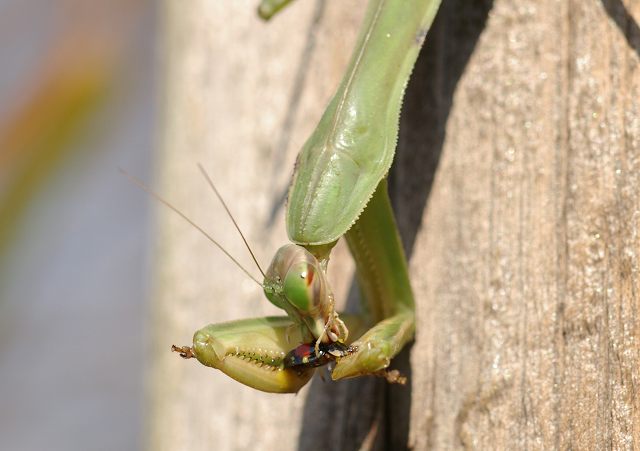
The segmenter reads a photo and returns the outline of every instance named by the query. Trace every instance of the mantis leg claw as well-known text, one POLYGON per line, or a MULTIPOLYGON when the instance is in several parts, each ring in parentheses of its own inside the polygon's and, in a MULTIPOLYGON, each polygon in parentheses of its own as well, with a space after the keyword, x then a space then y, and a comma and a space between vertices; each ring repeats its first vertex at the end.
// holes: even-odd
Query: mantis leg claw
POLYGON ((181 357, 185 359, 195 358, 195 355, 193 351, 193 348, 188 346, 180 346, 172 345, 171 350, 174 352, 178 352, 180 356, 181 357))
POLYGON ((382 370, 372 374, 376 376, 384 378, 389 383, 402 385, 406 385, 407 377, 403 375, 397 370, 382 370))

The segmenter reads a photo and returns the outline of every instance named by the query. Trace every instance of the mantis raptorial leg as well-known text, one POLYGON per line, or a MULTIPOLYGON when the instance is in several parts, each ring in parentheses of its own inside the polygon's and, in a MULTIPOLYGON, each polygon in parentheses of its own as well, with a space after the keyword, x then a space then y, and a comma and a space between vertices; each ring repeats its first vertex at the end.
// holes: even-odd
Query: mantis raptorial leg
MULTIPOLYGON (((315 367, 289 353, 296 345, 313 343, 314 361, 335 360, 332 379, 382 373, 391 360, 414 335, 414 302, 405 259, 387 194, 386 177, 392 163, 397 140, 400 110, 405 87, 423 41, 439 5, 440 0, 371 0, 352 58, 342 81, 315 130, 299 154, 289 196, 287 212, 287 232, 293 243, 280 248, 267 271, 263 286, 268 299, 287 313, 287 317, 250 319, 208 326, 196 332, 192 347, 174 348, 185 357, 195 357, 203 364, 220 370, 245 385, 269 392, 296 392, 310 379, 315 367), (333 296, 325 275, 331 249, 342 235, 346 237, 355 261, 360 285, 369 305, 368 312, 373 326, 361 335, 354 331, 363 328, 356 318, 340 317, 334 308, 333 296), (342 347, 349 335, 356 339, 349 348, 342 347)), ((263 2, 275 11, 286 4, 287 0, 271 0, 263 2)))

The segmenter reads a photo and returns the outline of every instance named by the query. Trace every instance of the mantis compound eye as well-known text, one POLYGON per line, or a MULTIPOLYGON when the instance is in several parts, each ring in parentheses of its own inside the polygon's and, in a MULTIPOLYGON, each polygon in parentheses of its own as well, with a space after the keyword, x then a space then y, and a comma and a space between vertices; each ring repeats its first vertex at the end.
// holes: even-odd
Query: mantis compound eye
POLYGON ((287 273, 283 284, 287 299, 299 310, 305 312, 317 311, 317 306, 321 301, 322 283, 318 268, 314 265, 305 261, 293 264, 287 273))

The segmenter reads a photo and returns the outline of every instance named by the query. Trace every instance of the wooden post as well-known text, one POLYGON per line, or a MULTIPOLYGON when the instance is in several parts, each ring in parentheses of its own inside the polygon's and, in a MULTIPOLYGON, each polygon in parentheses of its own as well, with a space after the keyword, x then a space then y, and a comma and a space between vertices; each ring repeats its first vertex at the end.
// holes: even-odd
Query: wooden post
MULTIPOLYGON (((482 1, 444 0, 406 93, 397 160, 390 176, 390 189, 410 263, 418 307, 418 330, 410 361, 411 388, 390 387, 372 378, 335 383, 316 379, 296 396, 269 395, 253 391, 191 361, 183 361, 168 351, 171 344, 188 344, 194 330, 208 323, 278 313, 263 297, 261 291, 197 233, 163 208, 157 211, 160 235, 156 257, 157 278, 152 297, 152 350, 149 419, 149 449, 398 449, 410 443, 417 449, 603 449, 640 448, 640 232, 640 4, 627 0, 562 0, 482 1)), ((253 13, 254 1, 166 2, 165 101, 158 189, 213 234, 252 271, 251 263, 235 231, 194 167, 199 161, 209 170, 264 266, 285 239, 282 205, 296 153, 317 122, 346 65, 365 5, 357 0, 297 2, 270 23, 262 24, 253 13)), ((345 299, 353 278, 345 250, 331 260, 338 297, 345 299)))
POLYGON ((640 260, 640 136, 639 3, 614 1, 491 1, 475 2, 445 1, 408 94, 404 137, 394 187, 405 240, 410 243, 412 276, 418 296, 418 333, 412 356, 413 378, 411 440, 416 449, 638 449, 640 445, 640 260))

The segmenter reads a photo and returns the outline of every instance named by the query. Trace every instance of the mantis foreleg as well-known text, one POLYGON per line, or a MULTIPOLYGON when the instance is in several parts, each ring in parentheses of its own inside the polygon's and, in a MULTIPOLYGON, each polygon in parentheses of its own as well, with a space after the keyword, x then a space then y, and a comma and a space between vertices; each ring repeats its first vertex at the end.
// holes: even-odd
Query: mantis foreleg
POLYGON ((271 19, 273 16, 283 9, 290 3, 294 0, 262 0, 258 8, 258 14, 262 19, 267 20, 271 19))
POLYGON ((372 320, 378 323, 352 344, 358 351, 340 359, 332 373, 332 379, 338 379, 375 373, 387 367, 392 359, 413 336, 415 327, 414 314, 414 299, 409 281, 407 265, 387 193, 387 179, 383 179, 366 208, 356 223, 346 234, 347 242, 356 262, 359 285, 367 302, 368 312, 372 320))

